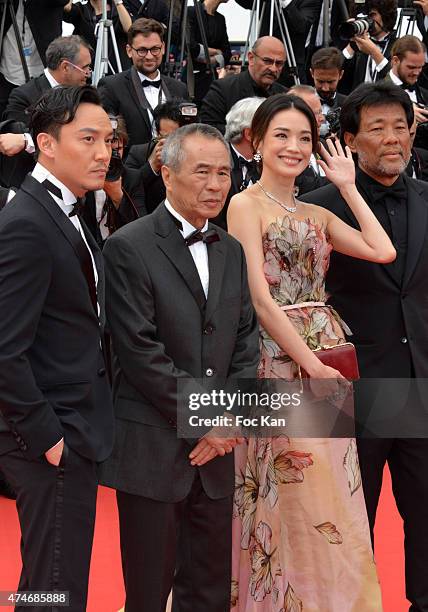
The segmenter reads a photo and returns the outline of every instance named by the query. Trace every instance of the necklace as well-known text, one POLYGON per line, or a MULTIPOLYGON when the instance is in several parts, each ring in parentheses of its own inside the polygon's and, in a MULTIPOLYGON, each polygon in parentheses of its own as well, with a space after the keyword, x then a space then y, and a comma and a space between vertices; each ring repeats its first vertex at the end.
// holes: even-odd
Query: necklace
POLYGON ((294 194, 293 193, 293 198, 294 206, 288 206, 279 200, 273 195, 265 189, 259 180, 256 181, 256 182, 263 192, 267 197, 275 202, 279 205, 285 210, 290 213, 295 213, 297 209, 297 205, 294 194))

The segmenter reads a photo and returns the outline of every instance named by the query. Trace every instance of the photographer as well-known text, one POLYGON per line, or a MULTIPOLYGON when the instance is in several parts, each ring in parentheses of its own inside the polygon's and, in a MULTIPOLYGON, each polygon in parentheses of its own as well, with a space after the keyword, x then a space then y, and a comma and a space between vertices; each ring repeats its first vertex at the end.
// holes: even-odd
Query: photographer
POLYGON ((426 128, 421 125, 428 123, 428 91, 420 86, 418 81, 426 62, 426 48, 423 42, 414 36, 408 35, 402 37, 395 42, 391 51, 391 69, 386 79, 391 81, 405 90, 413 103, 416 123, 422 127, 417 130, 416 137, 417 145, 427 148, 428 144, 426 136, 423 132, 426 128))
POLYGON ((79 212, 101 249, 107 238, 120 227, 134 220, 147 214, 144 193, 141 183, 139 173, 124 167, 122 161, 123 153, 128 141, 125 123, 121 116, 115 117, 110 116, 114 133, 112 145, 112 156, 104 184, 102 189, 92 192, 88 192, 79 212))
POLYGON ((227 31, 225 19, 223 15, 217 11, 218 6, 223 2, 227 2, 229 0, 205 0, 201 5, 202 20, 207 42, 209 57, 205 57, 205 51, 203 45, 203 39, 197 18, 195 7, 189 7, 188 11, 188 15, 190 30, 190 52, 192 57, 195 85, 195 93, 194 100, 199 105, 208 91, 212 80, 212 76, 211 71, 207 69, 210 64, 217 68, 222 68, 230 62, 231 52, 227 31))
POLYGON ((321 48, 313 54, 311 61, 310 73, 314 81, 315 88, 320 99, 322 111, 326 121, 321 124, 320 131, 321 136, 325 137, 330 133, 334 132, 328 118, 331 117, 333 112, 338 116, 341 106, 347 97, 337 92, 338 85, 343 75, 343 66, 344 60, 342 52, 335 47, 321 48))
MULTIPOLYGON (((362 19, 357 17, 355 21, 357 25, 357 31, 362 29, 362 32, 353 36, 347 46, 342 52, 346 60, 344 77, 339 88, 342 93, 348 94, 359 85, 364 82, 376 82, 385 78, 390 68, 389 59, 392 46, 396 39, 396 34, 393 29, 397 19, 397 0, 368 0, 365 7, 367 15, 362 19)), ((342 37, 344 23, 342 27, 342 37)))
POLYGON ((151 213, 165 198, 166 190, 160 173, 161 165, 161 154, 166 137, 180 127, 197 121, 197 110, 196 106, 182 99, 175 98, 157 106, 154 110, 153 117, 156 132, 156 136, 148 143, 132 146, 125 162, 126 168, 138 173, 146 198, 147 213, 151 213))

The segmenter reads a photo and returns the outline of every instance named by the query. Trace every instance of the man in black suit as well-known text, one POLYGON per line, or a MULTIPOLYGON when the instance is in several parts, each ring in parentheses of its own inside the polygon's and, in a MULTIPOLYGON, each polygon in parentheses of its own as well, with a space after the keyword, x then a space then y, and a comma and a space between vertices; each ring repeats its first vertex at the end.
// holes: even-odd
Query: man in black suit
POLYGON ((46 67, 41 75, 14 89, 10 95, 3 119, 22 124, 16 129, 0 135, 0 152, 3 156, 1 162, 0 176, 4 185, 19 187, 27 173, 31 171, 34 166, 33 154, 35 150, 34 144, 28 129, 30 110, 44 92, 59 85, 66 86, 73 86, 84 85, 91 73, 91 47, 79 36, 74 35, 65 37, 59 37, 52 41, 46 51, 46 67))
MULTIPOLYGON (((322 5, 322 0, 285 0, 280 3, 282 11, 286 21, 292 44, 299 76, 302 83, 306 83, 305 64, 305 50, 307 38, 311 28, 318 19, 322 5)), ((260 27, 260 34, 264 36, 270 34, 270 26, 271 4, 270 0, 268 0, 265 5, 262 21, 260 27)), ((276 12, 274 12, 274 22, 273 35, 281 39, 281 32, 278 22, 276 12)), ((238 4, 244 8, 251 9, 253 5, 252 0, 236 0, 238 4)))
MULTIPOLYGON (((396 40, 391 50, 391 69, 386 78, 406 91, 414 105, 415 120, 417 125, 428 122, 428 109, 421 108, 419 105, 428 106, 428 90, 421 87, 418 81, 426 62, 426 47, 417 37, 410 35, 406 35, 396 40)), ((426 126, 422 126, 416 133, 416 146, 428 148, 426 126)))
POLYGON ((213 431, 199 441, 177 437, 177 425, 188 420, 186 407, 178 405, 178 383, 191 377, 214 383, 219 378, 251 378, 255 376, 258 362, 258 327, 247 284, 245 259, 241 245, 225 232, 210 225, 207 221, 219 213, 230 186, 230 161, 228 148, 220 133, 210 126, 195 124, 181 127, 168 137, 162 152, 162 173, 168 197, 153 213, 119 230, 107 241, 104 251, 106 263, 108 318, 118 367, 115 379, 116 442, 112 455, 102 468, 102 482, 117 489, 127 612, 164 612, 170 590, 173 585, 173 609, 182 612, 230 612, 232 494, 234 489, 233 449, 238 439, 217 437, 213 431))
POLYGON ((277 82, 286 60, 286 53, 282 42, 276 38, 268 36, 260 37, 255 43, 252 50, 248 54, 249 69, 237 75, 229 76, 215 81, 211 84, 210 88, 202 103, 200 115, 201 121, 215 127, 224 133, 226 122, 226 115, 234 104, 241 99, 255 96, 266 98, 273 94, 286 92, 285 88, 277 82))
MULTIPOLYGON (((428 555, 428 505, 424 502, 428 497, 428 443, 427 426, 426 389, 418 399, 418 388, 428 376, 427 278, 428 254, 428 185, 403 174, 410 157, 410 128, 413 122, 413 107, 406 93, 392 84, 383 82, 378 84, 364 84, 350 94, 342 108, 341 131, 343 139, 358 159, 357 187, 390 237, 397 251, 397 260, 387 265, 376 264, 333 253, 327 280, 327 291, 331 297, 330 302, 350 326, 357 352, 363 385, 357 391, 356 412, 362 437, 358 438, 358 449, 369 522, 373 531, 385 463, 389 464, 397 507, 404 521, 406 569, 406 591, 413 612, 428 612, 428 584, 426 578, 428 555)), ((305 195, 304 200, 326 207, 347 223, 359 229, 357 222, 335 186, 330 185, 305 195)))
POLYGON ((166 192, 161 173, 162 162, 161 157, 163 146, 168 135, 180 127, 189 123, 197 121, 197 115, 188 115, 189 108, 193 113, 197 110, 194 104, 175 98, 157 106, 152 114, 157 136, 148 143, 132 146, 125 161, 125 167, 132 171, 138 171, 140 181, 145 193, 147 212, 151 213, 165 198, 166 192))
MULTIPOLYGON (((95 242, 74 211, 76 199, 103 184, 111 153, 111 125, 95 89, 86 86, 81 88, 56 88, 46 93, 34 109, 31 125, 38 151, 38 163, 17 194, 0 214, 1 295, 0 300, 0 389, 0 468, 17 493, 17 505, 22 534, 21 552, 23 564, 18 590, 39 591, 70 591, 69 611, 82 612, 86 609, 87 587, 95 513, 97 486, 96 462, 106 459, 111 451, 113 440, 112 404, 101 344, 104 322, 104 289, 102 256, 95 242)), ((31 610, 52 610, 52 604, 41 606, 37 604, 31 610)))
POLYGON ((373 26, 371 30, 359 36, 354 36, 343 51, 346 60, 344 68, 345 72, 339 88, 342 93, 347 94, 363 82, 376 82, 383 79, 387 74, 390 68, 389 60, 392 46, 396 39, 396 33, 393 29, 397 19, 397 0, 368 0, 366 6, 368 17, 373 20, 373 26))
MULTIPOLYGON (((325 118, 331 112, 341 108, 346 96, 337 91, 338 84, 343 76, 343 69, 344 57, 340 50, 334 47, 321 48, 313 54, 311 61, 310 73, 314 82, 315 88, 320 99, 322 112, 325 118)), ((320 135, 326 137, 330 131, 330 124, 325 120, 321 125, 320 130, 320 135)))
POLYGON ((100 80, 98 85, 105 108, 114 115, 121 115, 125 120, 129 137, 129 145, 148 143, 154 134, 153 115, 153 109, 161 103, 173 97, 187 98, 186 86, 181 82, 160 74, 159 67, 165 52, 164 35, 164 28, 160 23, 152 19, 139 18, 133 23, 128 32, 127 53, 133 64, 131 68, 119 74, 108 76, 100 80))
POLYGON ((264 98, 254 97, 240 100, 234 104, 226 117, 226 128, 225 139, 229 144, 232 164, 231 167, 231 186, 224 205, 219 215, 212 219, 212 222, 221 227, 227 231, 227 212, 231 198, 256 182, 260 177, 260 169, 253 157, 252 135, 251 126, 254 115, 259 106, 264 102, 264 98))
MULTIPOLYGON (((62 20, 63 8, 68 0, 10 0, 15 12, 24 53, 30 77, 37 77, 46 65, 45 53, 50 42, 62 34, 62 20)), ((5 10, 4 35, 0 59, 0 118, 5 108, 10 92, 16 87, 25 83, 25 75, 21 62, 8 3, 2 3, 3 11, 0 12, 0 20, 3 16, 2 14, 5 10)))

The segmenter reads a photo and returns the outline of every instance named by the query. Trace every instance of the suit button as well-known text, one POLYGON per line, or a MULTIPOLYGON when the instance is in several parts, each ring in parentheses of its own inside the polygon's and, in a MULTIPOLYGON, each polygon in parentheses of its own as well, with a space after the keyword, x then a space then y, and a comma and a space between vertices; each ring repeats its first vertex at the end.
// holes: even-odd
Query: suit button
POLYGON ((402 342, 400 343, 406 344, 408 341, 407 337, 402 337, 400 341, 402 342))
POLYGON ((409 295, 406 293, 402 293, 401 296, 402 299, 404 299, 409 295))
POLYGON ((212 325, 208 325, 204 328, 203 333, 206 335, 211 335, 213 333, 214 329, 214 327, 212 325))
POLYGON ((102 368, 99 369, 97 373, 100 377, 104 376, 106 373, 106 369, 102 367, 102 368))
POLYGON ((209 377, 213 376, 214 372, 215 371, 211 368, 207 368, 205 373, 207 377, 209 377))

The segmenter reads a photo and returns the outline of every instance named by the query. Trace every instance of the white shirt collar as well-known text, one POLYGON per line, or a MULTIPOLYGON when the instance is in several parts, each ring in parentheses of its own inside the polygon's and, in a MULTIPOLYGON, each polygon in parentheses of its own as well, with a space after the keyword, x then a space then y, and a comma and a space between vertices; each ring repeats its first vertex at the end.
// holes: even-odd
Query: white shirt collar
POLYGON ((66 215, 68 215, 77 199, 75 195, 60 181, 45 168, 42 164, 38 162, 32 172, 32 177, 36 179, 38 182, 43 183, 47 178, 50 182, 61 190, 62 200, 58 198, 55 194, 51 194, 54 199, 66 215))
POLYGON ((229 143, 229 145, 233 150, 239 159, 240 157, 242 158, 249 162, 253 160, 249 159, 248 159, 244 156, 236 149, 232 143, 229 143))
MULTIPOLYGON (((179 213, 174 209, 167 199, 165 199, 165 206, 172 216, 179 220, 182 224, 182 228, 180 231, 183 237, 183 238, 187 237, 198 229, 192 225, 179 213)), ((206 231, 208 228, 208 221, 207 219, 203 227, 200 231, 206 231)))
POLYGON ((141 81, 147 80, 147 81, 151 82, 156 81, 160 81, 161 77, 159 70, 158 69, 156 77, 152 79, 149 78, 144 74, 138 71, 138 75, 139 75, 141 81))
POLYGON ((403 83, 399 77, 394 74, 392 70, 390 70, 389 75, 390 78, 393 83, 399 86, 403 84, 403 83))
POLYGON ((44 73, 52 88, 59 86, 61 86, 60 85, 53 76, 50 72, 48 68, 44 68, 44 73))

